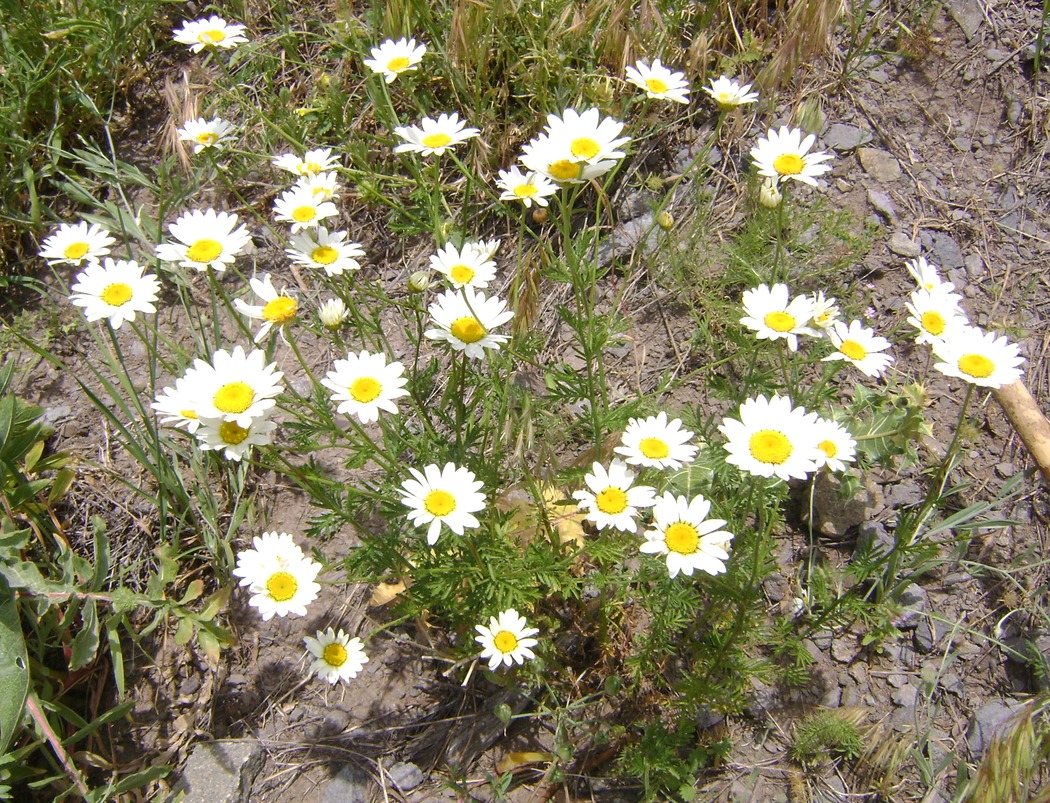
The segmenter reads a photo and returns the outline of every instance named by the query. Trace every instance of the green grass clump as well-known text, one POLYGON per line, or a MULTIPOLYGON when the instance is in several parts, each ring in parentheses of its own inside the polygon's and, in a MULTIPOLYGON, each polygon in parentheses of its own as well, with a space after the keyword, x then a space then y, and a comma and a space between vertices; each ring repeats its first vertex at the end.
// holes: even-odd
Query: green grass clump
POLYGON ((831 756, 854 760, 862 754, 864 748, 862 731, 858 722, 863 719, 863 713, 838 710, 829 710, 814 713, 796 725, 792 735, 791 754, 796 761, 806 764, 831 756))

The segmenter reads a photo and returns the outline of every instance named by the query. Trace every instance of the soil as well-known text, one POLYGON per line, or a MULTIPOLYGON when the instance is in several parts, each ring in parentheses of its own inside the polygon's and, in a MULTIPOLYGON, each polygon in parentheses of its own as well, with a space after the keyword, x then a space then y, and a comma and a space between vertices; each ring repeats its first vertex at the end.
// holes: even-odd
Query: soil
MULTIPOLYGON (((911 57, 870 58, 853 65, 844 86, 837 86, 842 54, 811 70, 803 97, 823 97, 824 126, 816 147, 836 154, 819 193, 874 235, 874 247, 841 283, 863 285, 879 318, 904 319, 903 303, 912 286, 903 260, 920 252, 947 272, 977 324, 1013 331, 1027 360, 1026 382, 1045 411, 1050 397, 1047 255, 1050 184, 1043 171, 1050 104, 1035 88, 1028 54, 1040 12, 1036 4, 983 5, 961 0, 937 13, 911 57)), ((729 757, 698 791, 698 800, 767 801, 816 799, 949 800, 955 792, 955 765, 937 769, 930 789, 922 781, 917 754, 935 765, 952 752, 972 759, 966 736, 976 715, 994 701, 1021 699, 1044 688, 1039 677, 991 641, 1033 644, 1050 661, 1050 638, 1023 615, 1026 605, 1041 604, 1045 578, 1036 568, 1018 577, 1019 589, 969 571, 974 560, 1005 567, 1045 554, 1050 545, 1044 484, 1029 475, 1022 493, 998 513, 1017 523, 977 532, 969 553, 930 572, 912 589, 899 623, 902 635, 873 650, 861 643, 861 628, 825 633, 806 643, 813 659, 809 685, 756 684, 746 715, 710 722, 710 739, 729 738, 729 757), (858 769, 830 759, 804 770, 787 755, 795 722, 821 708, 854 710, 879 751, 858 769)), ((448 758, 457 759, 474 799, 495 799, 488 779, 509 750, 549 750, 551 734, 539 727, 507 734, 491 713, 497 700, 522 708, 527 700, 478 683, 461 688, 424 623, 402 626, 370 642, 370 661, 352 685, 336 687, 306 680, 302 634, 335 624, 365 634, 384 621, 384 610, 371 607, 369 588, 326 586, 307 621, 276 619, 261 628, 244 595, 235 592, 227 616, 239 643, 216 664, 160 635, 148 651, 131 654, 135 707, 122 750, 129 761, 183 763, 197 742, 237 738, 257 739, 266 757, 245 799, 262 802, 337 800, 331 779, 349 765, 371 775, 373 799, 468 799, 449 791, 448 758), (399 761, 419 765, 426 780, 409 790, 399 791, 387 772, 399 761)), ((58 447, 80 456, 83 484, 73 501, 85 523, 94 511, 127 523, 110 534, 131 553, 144 547, 137 525, 153 515, 132 492, 108 479, 112 470, 144 483, 78 389, 78 360, 93 346, 74 333, 54 343, 73 370, 64 373, 40 363, 28 373, 21 393, 46 408, 58 431, 58 447)), ((860 529, 876 538, 904 506, 920 500, 926 480, 914 467, 869 478, 867 501, 858 520, 817 541, 814 556, 804 535, 785 537, 778 556, 779 570, 765 585, 771 616, 788 616, 806 557, 840 565, 851 558, 860 529)), ((635 324, 611 381, 613 400, 653 387, 666 371, 686 373, 699 362, 688 351, 694 320, 652 301, 665 291, 639 283, 623 302, 635 324)), ((999 408, 989 399, 976 416, 974 444, 955 481, 965 481, 964 502, 993 498, 1006 480, 1033 464, 999 408)), ((555 791, 566 799, 631 799, 638 792, 599 778, 608 768, 595 761, 577 768, 590 782, 556 789, 541 771, 520 770, 509 800, 542 800, 555 791)), ((926 453, 939 456, 950 439, 960 403, 958 384, 929 373, 926 453)), ((274 476, 262 476, 266 529, 302 533, 311 512, 305 499, 274 476)), ((715 188, 730 195, 745 183, 746 152, 723 155, 715 188)), ((426 258, 418 251, 397 252, 379 275, 401 285, 426 258)), ((701 389, 688 384, 665 397, 668 410, 704 401, 701 389)), ((298 283, 267 243, 255 257, 290 283, 298 283)), ((122 332, 131 377, 144 377, 143 351, 122 332)), ((550 325, 551 358, 571 361, 563 336, 550 325)), ((922 369, 925 355, 902 347, 895 355, 905 368, 922 369)), ((331 560, 354 544, 349 535, 320 545, 331 560)), ((626 228, 622 260, 642 257, 647 244, 631 241, 626 228)), ((786 102, 768 120, 791 122, 799 106, 786 102)), ((684 228, 689 195, 670 209, 684 228)), ((333 355, 315 351, 308 356, 323 362, 333 355)))

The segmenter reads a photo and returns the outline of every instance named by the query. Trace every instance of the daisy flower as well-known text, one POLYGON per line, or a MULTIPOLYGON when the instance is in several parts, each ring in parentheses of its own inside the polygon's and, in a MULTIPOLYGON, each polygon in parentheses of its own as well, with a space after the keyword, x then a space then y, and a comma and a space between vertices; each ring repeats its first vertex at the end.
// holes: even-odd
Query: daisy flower
POLYGON ((615 167, 618 160, 609 159, 594 163, 576 158, 567 147, 566 143, 553 140, 546 134, 541 134, 524 145, 520 161, 529 171, 541 174, 563 184, 578 184, 600 177, 615 167))
POLYGON ((587 511, 586 519, 593 522, 598 529, 614 528, 622 531, 633 532, 636 528, 637 509, 653 506, 655 489, 648 486, 632 486, 636 475, 621 461, 614 458, 608 471, 598 461, 593 464, 591 473, 587 474, 584 480, 589 489, 576 491, 572 496, 579 501, 578 509, 587 511))
POLYGON ((359 354, 350 353, 347 359, 336 360, 333 368, 320 383, 332 391, 333 401, 338 402, 337 412, 349 415, 356 415, 363 425, 378 420, 380 409, 393 414, 398 414, 398 408, 393 400, 408 394, 406 389, 407 379, 403 376, 404 366, 399 362, 387 362, 385 355, 381 353, 371 354, 363 349, 359 354))
POLYGON ((759 201, 762 206, 768 209, 776 209, 780 204, 783 197, 778 187, 778 179, 771 177, 763 177, 759 190, 759 201))
POLYGON ((304 637, 306 649, 313 658, 310 669, 320 679, 328 682, 333 685, 340 681, 347 681, 356 677, 369 660, 359 638, 351 638, 341 629, 337 632, 331 627, 324 631, 316 631, 316 637, 304 637))
POLYGON ((961 296, 951 292, 943 284, 931 291, 922 289, 914 291, 905 306, 910 315, 906 321, 918 330, 914 341, 918 344, 933 344, 949 336, 953 330, 968 324, 966 316, 960 305, 961 296))
POLYGON ((474 288, 485 288, 495 278, 496 263, 484 255, 476 243, 466 242, 460 250, 450 243, 430 257, 430 267, 445 276, 456 289, 468 286, 474 288))
POLYGON ((292 537, 280 533, 281 537, 262 541, 256 540, 256 549, 238 553, 237 564, 233 574, 241 578, 240 585, 248 587, 251 597, 248 604, 258 609, 265 622, 277 615, 282 617, 290 614, 306 616, 307 606, 316 599, 321 586, 314 581, 322 568, 321 564, 302 554, 296 555, 286 542, 292 537))
POLYGON ((682 428, 682 421, 676 418, 669 422, 666 412, 661 411, 658 415, 642 419, 631 418, 621 438, 621 446, 615 447, 614 452, 625 457, 627 463, 660 469, 668 468, 677 470, 685 463, 693 462, 699 448, 688 443, 694 436, 694 432, 682 428))
POLYGON ((331 148, 309 149, 302 158, 290 153, 281 155, 274 158, 273 163, 275 167, 298 176, 314 176, 333 169, 338 166, 338 157, 333 155, 331 148))
POLYGON ((469 244, 476 248, 486 261, 493 259, 500 246, 501 242, 501 238, 495 238, 488 240, 469 241, 469 244))
POLYGON ((393 83, 402 73, 415 70, 417 66, 422 60, 428 48, 423 44, 417 44, 415 39, 402 38, 395 42, 391 38, 371 49, 371 57, 363 60, 364 65, 370 68, 374 73, 378 73, 383 75, 387 84, 393 83))
POLYGON ((276 405, 275 398, 281 391, 282 372, 278 371, 275 363, 267 364, 264 351, 254 350, 247 355, 239 344, 230 352, 219 350, 214 353, 211 364, 199 359, 194 361, 192 372, 186 373, 191 382, 191 391, 196 401, 195 409, 199 418, 216 418, 234 423, 247 430, 254 419, 264 417, 276 405))
POLYGON ((482 484, 469 469, 457 467, 449 461, 442 470, 435 464, 427 465, 421 473, 413 468, 408 468, 414 479, 406 480, 402 485, 402 503, 409 508, 408 517, 416 527, 428 525, 426 538, 429 545, 433 545, 437 542, 443 523, 456 535, 462 535, 465 529, 479 527, 481 522, 472 514, 485 508, 485 495, 480 492, 482 484))
POLYGON ((1024 374, 1020 367, 1024 361, 1017 344, 1010 343, 1006 337, 983 331, 979 328, 966 326, 955 329, 942 339, 932 343, 933 353, 942 361, 935 363, 934 367, 948 376, 957 377, 979 387, 998 388, 1016 381, 1024 374))
POLYGON ((644 533, 646 540, 640 547, 641 552, 651 554, 665 554, 670 578, 675 578, 680 572, 690 577, 697 568, 714 576, 726 572, 725 562, 729 557, 726 547, 734 536, 723 528, 727 521, 707 518, 711 507, 710 501, 699 495, 691 500, 666 492, 655 501, 653 509, 653 528, 644 533))
POLYGON ((253 538, 253 548, 239 552, 236 558, 237 566, 231 573, 239 579, 240 585, 250 585, 252 576, 275 562, 280 566, 292 565, 305 559, 305 552, 295 543, 293 535, 287 533, 272 531, 253 538))
POLYGON ((826 333, 838 351, 823 358, 823 361, 845 360, 851 363, 866 376, 877 377, 893 362, 893 357, 882 353, 891 346, 887 339, 876 335, 872 329, 864 326, 860 321, 852 321, 848 327, 841 321, 835 321, 832 328, 826 333))
POLYGON ((176 42, 189 46, 192 53, 198 53, 207 48, 231 49, 248 41, 244 35, 245 25, 236 23, 227 23, 223 18, 213 14, 210 18, 191 21, 184 21, 182 27, 173 32, 173 37, 176 42))
POLYGON ((348 320, 350 313, 344 302, 338 298, 331 298, 321 304, 318 308, 318 315, 321 322, 324 327, 333 331, 337 330, 348 320))
POLYGON ((831 472, 840 472, 846 470, 846 464, 855 462, 856 442, 846 428, 832 420, 817 417, 814 423, 814 429, 818 447, 821 453, 818 459, 818 467, 827 466, 831 472))
POLYGON ((539 643, 534 637, 540 630, 529 626, 527 620, 514 609, 509 609, 496 616, 490 617, 488 626, 476 625, 477 635, 474 640, 482 647, 481 658, 489 661, 489 670, 494 671, 502 665, 523 664, 526 659, 534 659, 535 655, 532 649, 539 643))
POLYGON ((201 423, 196 411, 196 401, 192 392, 192 382, 187 376, 176 379, 174 387, 167 387, 163 388, 152 403, 152 407, 160 416, 160 423, 183 429, 192 435, 196 432, 201 423))
POLYGON ((684 104, 689 102, 689 83, 682 72, 672 71, 661 63, 660 59, 656 59, 651 67, 639 60, 633 67, 627 66, 626 71, 626 77, 628 82, 643 90, 648 98, 662 100, 668 100, 684 104))
POLYGON ((946 291, 954 291, 954 284, 943 280, 939 274, 937 266, 921 256, 914 260, 910 260, 905 263, 909 273, 918 285, 918 289, 933 292, 940 288, 946 291))
POLYGON ((182 128, 178 129, 179 140, 193 143, 194 154, 198 154, 208 148, 218 149, 226 142, 232 139, 232 135, 236 129, 233 124, 220 118, 209 120, 199 118, 195 120, 187 120, 182 128))
POLYGON ((298 302, 296 298, 277 292, 273 285, 269 274, 264 274, 261 280, 254 277, 249 280, 250 288, 262 304, 250 305, 239 298, 233 300, 234 307, 243 314, 251 318, 264 321, 253 339, 258 344, 267 337, 273 327, 282 327, 294 320, 298 311, 298 302))
POLYGON ((710 95, 719 106, 724 109, 732 108, 740 105, 753 103, 757 101, 759 97, 758 93, 750 91, 753 84, 741 84, 734 79, 730 79, 723 75, 716 79, 712 79, 710 86, 702 89, 710 95))
POLYGON ((620 137, 624 124, 610 117, 602 118, 597 108, 592 108, 580 113, 571 108, 564 109, 563 115, 548 114, 545 129, 550 140, 560 144, 567 149, 573 159, 592 165, 605 161, 622 159, 625 154, 620 148, 630 142, 630 137, 620 137))
POLYGON ((480 129, 465 126, 465 121, 459 120, 457 113, 447 114, 441 113, 437 120, 425 116, 418 126, 396 127, 393 132, 405 142, 393 148, 395 153, 416 152, 423 156, 440 155, 452 147, 480 134, 480 129))
POLYGON ((785 339, 790 351, 797 351, 798 345, 797 335, 809 335, 814 336, 818 333, 806 325, 813 319, 815 307, 815 299, 808 296, 799 296, 789 302, 789 291, 787 285, 777 283, 771 288, 764 284, 743 293, 742 304, 746 314, 739 322, 756 333, 757 339, 785 339))
POLYGON ((316 174, 310 174, 299 177, 294 185, 295 189, 309 192, 316 198, 322 201, 328 201, 336 199, 341 189, 337 175, 333 172, 323 172, 316 174))
POLYGON ((775 395, 768 401, 763 394, 756 398, 746 400, 739 408, 740 420, 725 418, 719 428, 726 438, 727 462, 750 474, 765 477, 775 476, 786 481, 793 478, 804 479, 824 462, 824 455, 819 448, 814 425, 816 415, 805 411, 803 407, 793 408, 790 398, 775 395))
POLYGON ((813 307, 812 324, 822 330, 827 330, 839 319, 840 311, 835 298, 826 297, 823 291, 817 291, 813 297, 813 307))
POLYGON ((484 357, 485 349, 497 350, 509 339, 507 335, 493 334, 492 330, 511 320, 513 313, 507 309, 504 301, 496 296, 486 298, 485 294, 468 286, 459 291, 447 290, 427 309, 436 328, 427 330, 424 334, 429 339, 445 341, 456 351, 462 351, 468 358, 477 359, 484 357))
POLYGON ((125 321, 134 321, 137 313, 154 313, 160 284, 156 276, 149 274, 143 274, 144 268, 132 260, 116 260, 106 257, 103 263, 89 262, 83 271, 76 276, 76 282, 72 285, 70 299, 73 304, 83 308, 88 322, 98 321, 105 318, 114 329, 119 329, 125 321))
POLYGON ((251 239, 248 229, 242 225, 236 228, 238 215, 208 209, 204 211, 196 210, 183 213, 168 228, 171 235, 179 243, 163 243, 156 247, 157 257, 164 261, 177 263, 181 266, 203 271, 211 268, 218 272, 223 272, 247 246, 251 239))
POLYGON ((502 192, 499 200, 519 201, 527 208, 531 207, 533 203, 540 207, 546 207, 549 203, 548 198, 557 193, 558 187, 547 176, 533 170, 523 174, 515 165, 508 170, 500 170, 497 186, 502 192))
POLYGON ((276 424, 265 417, 255 417, 246 428, 235 422, 223 420, 219 418, 202 418, 196 433, 199 448, 203 451, 221 451, 226 459, 239 462, 250 453, 253 446, 265 446, 271 443, 276 424))
POLYGON ((779 131, 769 130, 766 138, 760 138, 756 146, 752 148, 750 154, 758 169, 759 175, 783 179, 793 179, 813 186, 817 184, 816 177, 831 169, 830 165, 820 164, 832 158, 829 154, 822 152, 809 152, 815 141, 815 135, 809 135, 803 138, 801 130, 782 127, 779 131))
POLYGON ((332 202, 324 200, 317 196, 310 190, 297 187, 286 191, 275 201, 274 210, 276 220, 289 223, 293 234, 302 230, 317 227, 323 219, 337 215, 338 211, 336 207, 332 202))
POLYGON ((292 237, 289 248, 285 253, 294 263, 305 267, 323 269, 328 276, 340 275, 345 271, 357 271, 362 267, 356 259, 366 255, 360 244, 347 241, 347 231, 331 232, 322 225, 292 237))
POLYGON ((52 265, 64 263, 79 265, 85 260, 95 261, 110 253, 110 247, 115 241, 110 232, 98 225, 82 222, 75 224, 62 224, 42 242, 39 256, 52 265))

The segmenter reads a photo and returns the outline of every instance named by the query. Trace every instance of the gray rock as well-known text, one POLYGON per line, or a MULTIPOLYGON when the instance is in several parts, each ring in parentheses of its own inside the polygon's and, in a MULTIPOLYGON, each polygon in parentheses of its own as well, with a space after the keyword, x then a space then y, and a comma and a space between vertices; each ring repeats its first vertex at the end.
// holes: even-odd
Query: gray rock
POLYGON ((351 765, 347 765, 331 780, 325 788, 321 803, 368 803, 371 799, 371 789, 372 783, 368 774, 351 765))
POLYGON ((1010 700, 1002 701, 994 700, 987 703, 974 713, 969 724, 966 737, 971 759, 976 761, 980 759, 991 742, 1006 732, 1010 726, 1012 719, 1024 705, 1022 701, 1010 700))
POLYGON ((865 522, 867 509, 874 503, 874 494, 867 488, 863 488, 853 497, 846 499, 840 497, 841 480, 827 472, 821 472, 815 482, 813 501, 813 511, 815 523, 819 532, 823 535, 831 537, 841 537, 851 528, 865 522))
POLYGON ((898 508, 916 505, 922 502, 924 496, 919 484, 912 480, 903 480, 888 486, 885 492, 885 501, 887 506, 891 508, 898 508))
POLYGON ((889 250, 897 255, 909 258, 919 257, 921 251, 920 246, 901 232, 895 232, 890 238, 888 245, 889 250))
POLYGON ((876 549, 880 554, 886 555, 895 547, 894 537, 888 533, 883 523, 875 521, 862 522, 859 527, 858 536, 854 552, 855 557, 858 553, 876 549))
POLYGON ((896 690, 891 695, 892 702, 897 706, 903 708, 913 708, 916 704, 918 697, 918 688, 912 684, 908 684, 896 690))
POLYGON ((858 649, 855 640, 851 637, 841 637, 836 639, 832 642, 831 651, 832 658, 836 661, 841 663, 848 664, 853 660, 857 653, 858 649))
POLYGON ((857 151, 861 165, 868 174, 878 181, 885 183, 895 181, 901 176, 901 168, 895 157, 886 151, 879 149, 861 147, 857 151))
POLYGON ((387 770, 387 775, 399 789, 403 792, 411 791, 421 785, 425 779, 422 771, 417 765, 407 762, 399 762, 387 770))
POLYGON ((952 0, 948 10, 951 17, 959 26, 968 42, 973 38, 983 23, 985 18, 980 6, 976 0, 952 0))
POLYGON ((968 279, 972 281, 980 278, 986 273, 986 267, 982 258, 979 254, 973 253, 965 257, 964 261, 965 269, 968 279))
POLYGON ((823 137, 825 144, 836 151, 849 151, 871 142, 872 138, 871 132, 854 126, 838 123, 831 126, 823 137))
POLYGON ((842 695, 842 688, 836 685, 823 694, 819 701, 819 705, 824 708, 836 708, 841 705, 842 695))
POLYGON ((254 778, 262 768, 264 757, 263 749, 259 741, 248 739, 198 743, 192 748, 182 778, 175 786, 172 800, 184 791, 183 803, 248 803, 254 778))
POLYGON ((598 262, 600 266, 605 266, 612 260, 623 256, 640 246, 644 251, 648 251, 655 247, 658 241, 659 227, 655 225, 653 214, 651 212, 621 224, 615 228, 610 238, 602 242, 598 250, 598 262))
POLYGON ((897 222, 897 216, 895 206, 892 200, 888 194, 874 188, 869 188, 867 192, 867 197, 870 204, 876 211, 891 222, 897 222))
POLYGON ((941 629, 938 622, 932 621, 929 616, 921 618, 918 623, 913 636, 914 647, 918 653, 927 654, 933 651, 942 636, 941 629))
POLYGON ((925 610, 928 604, 928 594, 922 587, 914 582, 903 589, 899 597, 900 604, 907 607, 912 607, 925 610))
POLYGON ((73 414, 72 408, 66 404, 60 404, 52 406, 46 407, 42 417, 44 422, 53 427, 58 425, 71 418, 73 414))
POLYGON ((895 689, 899 689, 908 684, 908 675, 901 673, 890 673, 886 678, 888 684, 895 689))
POLYGON ((933 237, 932 258, 935 263, 946 269, 963 268, 965 263, 961 247, 957 241, 948 234, 941 232, 934 232, 933 237))

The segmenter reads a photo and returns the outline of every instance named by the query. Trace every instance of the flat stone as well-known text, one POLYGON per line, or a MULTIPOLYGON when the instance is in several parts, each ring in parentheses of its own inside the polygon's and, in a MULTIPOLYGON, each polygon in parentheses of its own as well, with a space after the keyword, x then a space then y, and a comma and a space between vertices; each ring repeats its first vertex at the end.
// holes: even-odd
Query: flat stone
POLYGON ((877 551, 880 555, 888 555, 895 545, 894 537, 888 533, 884 524, 878 521, 867 521, 860 524, 854 552, 855 557, 858 553, 873 552, 877 551))
POLYGON ((371 799, 371 791, 372 783, 368 774, 351 765, 347 765, 341 769, 325 788, 321 803, 369 803, 371 799))
POLYGON ((949 235, 943 232, 933 232, 933 239, 932 256, 935 263, 946 269, 962 268, 966 264, 961 247, 957 241, 949 235))
POLYGON ((842 152, 852 150, 872 141, 872 132, 850 125, 837 123, 832 125, 824 135, 823 139, 826 145, 834 150, 842 152))
POLYGON ((953 20, 958 24, 968 42, 973 38, 984 21, 985 17, 977 1, 973 0, 953 0, 949 5, 948 11, 953 20))
POLYGON ((841 663, 848 664, 853 660, 857 653, 857 646, 855 642, 852 638, 840 638, 836 639, 832 642, 831 651, 832 658, 836 661, 841 663))
POLYGON ((387 774, 396 786, 403 792, 411 791, 421 785, 424 780, 424 775, 421 769, 415 764, 408 762, 399 762, 388 769, 387 774))
POLYGON ((867 192, 867 197, 870 205, 881 215, 886 218, 891 222, 897 222, 897 216, 895 206, 890 196, 886 193, 874 188, 869 188, 867 192))
POLYGON ((909 258, 919 257, 921 251, 920 246, 901 232, 895 232, 890 238, 888 245, 889 250, 897 255, 909 258))
POLYGON ((888 152, 881 149, 861 147, 857 151, 861 165, 868 174, 878 181, 885 183, 896 181, 901 176, 901 168, 896 158, 888 152))
POLYGON ((972 760, 979 760, 993 740, 1004 734, 1008 729, 1014 717, 1024 705, 1022 701, 1010 700, 1002 701, 994 700, 987 703, 973 714, 967 732, 966 739, 972 760))
POLYGON ((918 690, 916 686, 909 684, 894 691, 891 696, 892 702, 897 706, 903 708, 913 708, 917 702, 918 694, 918 690))
POLYGON ((265 752, 257 740, 244 739, 240 740, 227 740, 199 743, 192 748, 181 780, 176 784, 173 799, 180 793, 185 792, 182 803, 248 803, 254 778, 262 768, 265 752))

